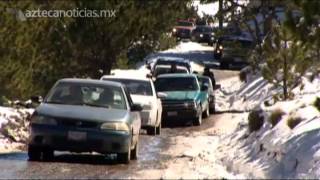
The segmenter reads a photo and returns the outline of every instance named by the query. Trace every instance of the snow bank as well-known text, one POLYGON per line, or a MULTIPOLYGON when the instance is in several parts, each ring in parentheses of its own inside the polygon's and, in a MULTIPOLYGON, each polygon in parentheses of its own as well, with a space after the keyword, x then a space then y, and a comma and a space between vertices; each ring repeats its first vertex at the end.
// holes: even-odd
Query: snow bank
POLYGON ((11 151, 23 146, 23 143, 26 143, 29 134, 28 129, 29 125, 29 121, 28 120, 34 110, 32 109, 20 109, 5 107, 0 107, 0 152, 6 152, 11 151))
POLYGON ((264 101, 268 100, 274 94, 279 92, 279 89, 275 89, 260 77, 254 77, 249 83, 240 85, 240 90, 229 96, 231 108, 249 110, 256 107, 260 107, 265 113, 265 122, 261 129, 257 132, 249 133, 248 128, 247 119, 248 113, 243 113, 247 116, 234 116, 234 119, 241 119, 237 129, 223 138, 226 141, 220 146, 222 155, 221 161, 230 169, 236 172, 240 172, 254 178, 320 178, 320 112, 313 106, 316 97, 320 97, 320 78, 316 77, 311 83, 307 78, 303 78, 302 87, 297 87, 294 91, 295 99, 290 101, 278 102, 270 106, 265 106, 264 101), (273 128, 268 120, 272 112, 277 109, 281 109, 285 113, 273 128), (295 117, 300 118, 301 122, 292 129, 288 125, 288 119, 295 117))

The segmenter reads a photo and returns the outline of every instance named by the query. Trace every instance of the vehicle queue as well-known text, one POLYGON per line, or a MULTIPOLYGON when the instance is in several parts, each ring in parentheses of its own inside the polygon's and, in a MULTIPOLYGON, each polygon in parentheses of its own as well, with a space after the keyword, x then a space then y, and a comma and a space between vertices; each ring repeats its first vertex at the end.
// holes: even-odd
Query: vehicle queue
POLYGON ((174 122, 185 124, 201 125, 203 118, 207 118, 210 114, 215 112, 214 86, 212 76, 204 76, 193 72, 189 61, 182 59, 157 59, 156 62, 145 64, 150 73, 145 73, 138 70, 121 70, 115 71, 109 75, 102 76, 100 80, 82 79, 62 79, 57 82, 37 108, 31 118, 31 133, 28 148, 29 160, 51 160, 54 156, 54 151, 87 152, 97 152, 103 154, 116 154, 120 163, 129 163, 132 159, 137 159, 140 129, 145 129, 148 135, 160 135, 162 126, 174 122))

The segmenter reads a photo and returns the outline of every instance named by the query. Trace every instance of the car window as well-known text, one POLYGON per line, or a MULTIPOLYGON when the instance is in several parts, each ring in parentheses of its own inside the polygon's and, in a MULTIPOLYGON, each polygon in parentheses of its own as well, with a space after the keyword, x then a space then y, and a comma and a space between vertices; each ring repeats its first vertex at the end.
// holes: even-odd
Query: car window
POLYGON ((195 91, 199 89, 196 78, 192 77, 171 77, 169 78, 157 78, 156 82, 155 83, 156 90, 161 92, 162 91, 195 91))
POLYGON ((152 87, 149 81, 137 80, 127 79, 107 78, 103 78, 103 80, 113 81, 122 83, 128 90, 130 94, 139 95, 149 96, 153 96, 152 87))
POLYGON ((211 84, 209 78, 199 77, 198 79, 200 86, 200 87, 204 85, 205 84, 209 85, 208 86, 208 89, 213 89, 212 84, 212 82, 211 84))
POLYGON ((55 86, 50 92, 48 96, 45 101, 46 103, 50 103, 70 105, 81 105, 101 107, 107 108, 120 109, 126 109, 126 103, 122 92, 120 87, 95 85, 91 84, 68 83, 60 83, 55 86))
MULTIPOLYGON (((157 66, 154 72, 155 76, 159 76, 158 75, 171 73, 170 71, 170 69, 171 71, 170 66, 157 66)), ((175 73, 188 73, 188 71, 185 67, 177 66, 177 71, 176 69, 175 73)))

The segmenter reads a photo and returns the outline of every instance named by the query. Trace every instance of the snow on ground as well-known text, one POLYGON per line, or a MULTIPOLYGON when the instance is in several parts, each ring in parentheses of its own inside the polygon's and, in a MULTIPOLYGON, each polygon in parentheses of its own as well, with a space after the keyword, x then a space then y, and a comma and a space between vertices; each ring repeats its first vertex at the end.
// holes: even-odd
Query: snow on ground
POLYGON ((232 172, 241 172, 249 177, 258 178, 320 178, 320 112, 313 106, 316 97, 320 97, 320 77, 316 77, 311 83, 307 78, 303 78, 303 88, 298 87, 294 90, 295 96, 293 100, 282 102, 278 102, 270 106, 265 106, 264 102, 270 99, 274 93, 278 93, 280 89, 275 89, 258 75, 246 83, 236 83, 236 80, 229 79, 225 81, 226 86, 219 92, 219 96, 224 95, 224 99, 230 99, 224 104, 226 108, 237 110, 251 110, 258 107, 264 111, 264 123, 260 130, 250 133, 248 130, 248 112, 241 113, 236 116, 231 117, 230 121, 239 121, 238 128, 229 134, 224 136, 225 141, 219 146, 221 160, 232 172), (274 127, 268 121, 271 114, 275 109, 280 109, 285 113, 274 127), (292 129, 288 125, 288 119, 296 117, 301 118, 301 122, 292 129), (236 91, 237 87, 240 90, 236 91))
POLYGON ((32 114, 34 110, 32 109, 19 109, 7 107, 0 107, 0 153, 9 152, 11 152, 20 149, 25 146, 22 144, 25 143, 28 136, 28 128, 27 130, 28 125, 27 118, 32 114))

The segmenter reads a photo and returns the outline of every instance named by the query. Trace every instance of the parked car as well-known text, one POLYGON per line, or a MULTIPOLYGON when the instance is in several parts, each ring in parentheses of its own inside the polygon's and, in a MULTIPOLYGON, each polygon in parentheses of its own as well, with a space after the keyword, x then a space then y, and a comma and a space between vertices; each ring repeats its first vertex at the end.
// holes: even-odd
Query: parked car
POLYGON ((223 68, 228 68, 230 64, 240 63, 245 64, 249 63, 248 62, 248 58, 252 49, 254 48, 255 44, 252 39, 241 37, 243 36, 234 36, 228 35, 230 36, 223 36, 219 38, 218 39, 216 45, 214 49, 214 54, 215 58, 220 60, 220 67, 223 68))
POLYGON ((172 65, 176 66, 176 70, 177 69, 175 73, 191 73, 192 71, 191 65, 189 60, 181 58, 169 58, 165 57, 167 58, 160 58, 154 61, 152 66, 151 67, 151 63, 147 62, 147 68, 150 69, 152 76, 156 77, 160 74, 165 74, 170 73, 171 67, 172 65))
POLYGON ((205 117, 209 116, 209 99, 207 91, 208 86, 204 85, 201 87, 196 75, 192 74, 166 74, 158 76, 155 82, 156 89, 160 98, 161 98, 163 110, 162 115, 162 122, 171 121, 189 122, 192 121, 196 125, 201 125, 203 115, 205 117))
POLYGON ((208 89, 206 90, 208 94, 209 100, 209 111, 211 114, 215 113, 215 93, 213 85, 213 83, 212 83, 210 78, 206 76, 199 76, 201 75, 197 76, 198 78, 198 80, 200 84, 200 86, 208 86, 208 89))
POLYGON ((135 104, 140 104, 144 109, 139 113, 141 114, 142 126, 143 129, 146 129, 148 135, 159 135, 161 130, 161 119, 162 109, 161 100, 157 96, 154 85, 153 81, 149 78, 144 75, 139 75, 138 70, 132 71, 123 70, 122 72, 118 72, 113 75, 106 75, 101 78, 103 80, 119 82, 126 86, 130 94, 132 99, 135 104))
POLYGON ((208 26, 196 26, 196 27, 192 32, 192 38, 191 36, 192 41, 194 41, 200 43, 207 43, 209 46, 213 46, 214 42, 214 31, 212 27, 208 26))
POLYGON ((179 39, 190 39, 191 37, 191 33, 192 31, 195 27, 195 23, 193 21, 189 20, 178 20, 177 23, 177 25, 173 28, 172 33, 173 36, 179 39))
POLYGON ((28 155, 30 160, 45 160, 53 158, 55 150, 61 151, 82 152, 96 152, 104 154, 116 153, 119 161, 123 163, 128 163, 132 159, 137 159, 139 134, 141 123, 140 112, 142 107, 133 103, 128 91, 121 83, 106 81, 83 79, 62 79, 57 82, 50 91, 45 99, 36 109, 31 118, 31 131, 30 140, 28 146, 28 155))

